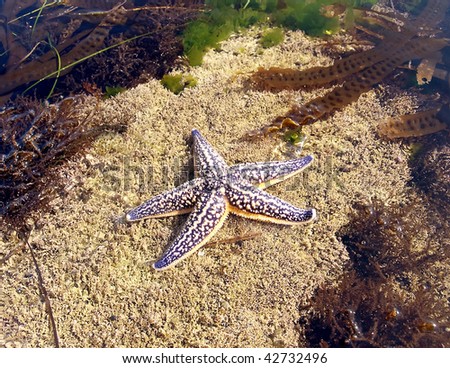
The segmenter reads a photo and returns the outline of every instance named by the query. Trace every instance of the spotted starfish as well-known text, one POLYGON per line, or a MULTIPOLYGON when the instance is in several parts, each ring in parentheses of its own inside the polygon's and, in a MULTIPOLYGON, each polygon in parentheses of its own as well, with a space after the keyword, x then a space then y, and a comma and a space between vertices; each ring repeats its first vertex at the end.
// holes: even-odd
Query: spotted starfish
POLYGON ((298 173, 311 164, 313 157, 309 156, 293 160, 239 164, 229 167, 219 153, 215 151, 199 131, 194 129, 192 133, 194 144, 194 163, 196 174, 196 178, 172 190, 167 191, 154 197, 127 213, 126 220, 131 222, 147 218, 155 218, 176 215, 190 212, 190 215, 180 232, 159 260, 153 265, 155 269, 162 270, 174 265, 208 242, 211 238, 221 227, 230 212, 241 216, 279 224, 292 225, 309 222, 313 220, 316 214, 314 209, 300 209, 259 189, 273 185, 298 173))

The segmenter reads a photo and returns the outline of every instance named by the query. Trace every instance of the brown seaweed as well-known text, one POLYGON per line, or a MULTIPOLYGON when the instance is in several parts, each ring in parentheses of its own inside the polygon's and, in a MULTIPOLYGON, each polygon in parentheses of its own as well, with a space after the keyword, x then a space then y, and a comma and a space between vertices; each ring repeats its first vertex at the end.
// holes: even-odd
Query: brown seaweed
POLYGON ((407 114, 389 118, 379 124, 378 128, 379 134, 390 139, 398 138, 417 137, 427 135, 447 129, 450 127, 450 122, 448 116, 450 116, 449 109, 446 105, 440 108, 423 111, 413 114, 407 114))
POLYGON ((331 83, 335 83, 376 64, 392 56, 392 46, 398 41, 398 37, 392 38, 371 49, 366 51, 350 55, 346 58, 335 60, 331 66, 325 67, 314 67, 303 70, 299 70, 287 68, 280 68, 274 67, 267 69, 259 68, 257 72, 252 75, 251 80, 253 84, 257 89, 262 90, 277 91, 286 89, 291 90, 295 90, 304 89, 308 87, 316 87, 325 86, 331 83))
POLYGON ((433 291, 428 286, 424 285, 423 289, 415 292, 413 301, 405 302, 401 296, 393 290, 392 285, 362 279, 349 272, 342 277, 338 287, 319 289, 313 301, 315 308, 311 315, 300 320, 299 323, 306 326, 304 337, 307 343, 307 347, 405 347, 428 348, 449 347, 450 335, 448 323, 449 316, 447 307, 433 296, 433 291))
MULTIPOLYGON (((442 0, 429 1, 428 5, 422 12, 420 17, 405 24, 401 32, 395 32, 387 30, 382 31, 382 35, 383 41, 371 49, 361 52, 353 54, 341 59, 335 60, 331 66, 325 67, 315 67, 304 70, 299 70, 287 68, 281 68, 273 67, 268 69, 260 68, 252 75, 251 79, 254 85, 257 89, 275 91, 286 89, 298 90, 308 87, 317 87, 341 80, 364 69, 388 58, 394 53, 399 53, 398 46, 406 42, 416 36, 418 28, 438 24, 443 18, 448 4, 442 0)), ((364 11, 365 14, 370 11, 364 11)))
POLYGON ((247 133, 248 138, 261 135, 267 135, 268 133, 288 127, 290 128, 313 123, 319 119, 357 100, 361 94, 367 92, 376 84, 380 82, 385 78, 398 66, 412 57, 417 56, 424 56, 445 46, 447 41, 439 39, 420 39, 409 42, 390 57, 367 68, 353 75, 339 87, 335 88, 330 92, 321 97, 316 98, 303 105, 295 105, 283 116, 277 117, 273 123, 261 129, 247 133))
POLYGON ((338 234, 350 255, 348 267, 339 281, 338 287, 322 287, 318 289, 310 306, 302 308, 311 310, 304 320, 306 343, 313 347, 450 347, 449 310, 439 295, 439 289, 443 287, 429 275, 440 261, 446 261, 450 251, 446 246, 448 239, 448 229, 436 229, 433 224, 435 220, 423 213, 423 201, 418 198, 407 204, 396 206, 388 206, 377 199, 366 205, 355 205, 355 212, 349 224, 343 227, 338 234), (414 249, 413 239, 425 228, 429 237, 437 237, 439 241, 425 249, 414 249), (408 293, 412 297, 405 298, 408 293))
POLYGON ((422 26, 425 18, 433 25, 439 22, 448 6, 445 2, 437 0, 430 0, 422 14, 423 18, 419 17, 405 25, 402 32, 395 33, 389 30, 384 30, 385 38, 380 44, 369 50, 338 60, 332 65, 328 67, 315 67, 301 71, 290 69, 273 68, 259 70, 253 75, 252 80, 256 88, 265 90, 298 89, 322 86, 344 80, 342 86, 336 87, 324 96, 316 98, 302 105, 295 105, 283 116, 279 116, 269 125, 259 130, 248 132, 247 138, 252 138, 285 128, 296 128, 302 125, 310 124, 357 100, 361 94, 366 92, 386 78, 399 66, 407 61, 432 55, 449 44, 448 40, 442 39, 417 36, 417 27, 422 26))
POLYGON ((15 107, 8 108, 0 113, 0 221, 15 224, 20 228, 26 218, 32 217, 35 211, 59 196, 64 195, 64 185, 58 175, 58 168, 71 157, 86 148, 93 139, 104 131, 120 128, 112 126, 91 126, 90 119, 96 108, 96 104, 90 110, 78 108, 84 101, 83 97, 65 98, 56 104, 44 105, 34 100, 26 99, 19 100, 20 104, 15 107))
POLYGON ((445 133, 431 138, 424 142, 413 156, 410 163, 412 174, 411 184, 427 197, 430 204, 434 209, 434 212, 437 218, 435 223, 440 224, 442 233, 448 232, 450 213, 450 146, 448 138, 448 134, 445 133))
MULTIPOLYGON (((6 1, 2 9, 5 16, 4 31, 0 41, 5 50, 4 74, 0 74, 0 94, 5 102, 11 92, 34 81, 41 81, 47 79, 61 78, 81 62, 113 49, 123 47, 116 55, 99 55, 98 59, 120 55, 118 69, 129 70, 133 67, 138 68, 133 74, 156 76, 153 72, 164 74, 182 50, 181 41, 177 38, 181 27, 198 13, 202 6, 199 0, 183 1, 179 0, 169 1, 108 1, 74 1, 57 2, 42 8, 42 13, 37 18, 38 2, 30 2, 27 13, 21 14, 23 8, 17 9, 10 1, 6 1), (137 53, 143 54, 139 66, 134 62, 137 53), (160 69, 154 66, 160 64, 160 69)), ((101 87, 120 85, 126 87, 135 82, 124 77, 111 80, 108 68, 103 70, 100 65, 94 65, 93 68, 77 67, 78 73, 76 78, 69 78, 61 84, 66 87, 71 86, 81 92, 81 82, 95 83, 101 87), (103 79, 110 82, 96 81, 90 74, 103 74, 103 79)))
MULTIPOLYGON (((58 69, 61 75, 70 71, 70 65, 88 55, 94 53, 104 41, 109 32, 109 27, 118 24, 122 24, 126 21, 125 14, 125 9, 122 7, 117 7, 110 11, 98 26, 81 41, 68 53, 60 56, 61 62, 60 67, 49 61, 50 55, 54 55, 54 51, 52 50, 42 56, 41 58, 22 65, 15 69, 7 73, 2 76, 3 82, 0 87, 0 95, 3 95, 24 84, 43 78, 50 75, 55 77, 58 69), (42 61, 48 61, 43 64, 42 61)), ((57 48, 59 54, 74 41, 72 40, 69 42, 64 43, 57 48)))

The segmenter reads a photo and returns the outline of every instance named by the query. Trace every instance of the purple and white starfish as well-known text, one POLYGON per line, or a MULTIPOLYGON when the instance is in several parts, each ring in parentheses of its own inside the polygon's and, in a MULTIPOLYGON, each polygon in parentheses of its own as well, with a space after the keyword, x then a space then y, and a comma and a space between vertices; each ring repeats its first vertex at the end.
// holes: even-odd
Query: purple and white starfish
POLYGON ((190 212, 190 215, 180 232, 159 260, 153 265, 155 269, 162 270, 171 267, 190 255, 196 250, 208 242, 211 238, 222 226, 229 213, 258 220, 287 225, 295 225, 312 221, 316 217, 315 209, 301 209, 265 192, 261 189, 278 183, 298 173, 311 164, 313 156, 306 156, 295 160, 239 164, 229 167, 219 153, 215 151, 199 131, 194 129, 192 133, 194 144, 194 162, 196 173, 196 178, 172 190, 165 192, 154 197, 127 213, 126 220, 130 222, 148 218, 166 217, 190 212))

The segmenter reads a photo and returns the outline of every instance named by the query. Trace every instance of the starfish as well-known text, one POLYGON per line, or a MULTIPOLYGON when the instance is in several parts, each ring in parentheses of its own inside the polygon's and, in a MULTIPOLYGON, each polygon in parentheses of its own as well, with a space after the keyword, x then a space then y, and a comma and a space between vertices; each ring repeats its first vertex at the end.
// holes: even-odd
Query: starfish
POLYGON ((315 218, 316 213, 314 209, 300 209, 281 199, 265 192, 261 189, 273 185, 298 173, 311 164, 313 157, 311 156, 285 161, 262 162, 238 164, 230 167, 201 134, 196 128, 192 132, 194 144, 194 163, 196 178, 172 190, 167 191, 154 197, 128 212, 125 219, 130 222, 148 218, 157 218, 176 215, 190 212, 188 219, 179 233, 160 259, 152 266, 157 270, 161 270, 171 267, 194 252, 209 241, 222 226, 229 213, 253 219, 287 225, 293 225, 310 222, 315 218))

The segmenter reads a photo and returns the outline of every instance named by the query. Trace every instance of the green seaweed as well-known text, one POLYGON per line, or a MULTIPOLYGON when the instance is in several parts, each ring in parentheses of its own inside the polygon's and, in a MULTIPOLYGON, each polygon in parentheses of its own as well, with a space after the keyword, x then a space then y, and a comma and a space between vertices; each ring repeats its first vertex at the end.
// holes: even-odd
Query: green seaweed
POLYGON ((190 75, 185 75, 179 74, 169 75, 167 74, 162 77, 161 83, 163 86, 172 92, 177 95, 181 93, 185 88, 191 88, 197 85, 197 81, 194 77, 190 75))
POLYGON ((283 137, 286 142, 288 142, 293 145, 297 145, 303 142, 306 138, 305 134, 300 131, 302 130, 288 130, 284 135, 284 137, 283 137))
POLYGON ((374 4, 378 1, 376 0, 317 0, 312 2, 307 0, 286 0, 286 7, 274 13, 272 17, 272 22, 276 24, 292 30, 302 30, 308 35, 317 37, 330 35, 338 32, 342 27, 339 20, 338 11, 335 16, 327 15, 324 10, 326 6, 335 7, 340 5, 343 10, 345 9, 344 25, 349 23, 346 15, 351 16, 353 8, 367 6, 374 4))
POLYGON ((284 39, 284 31, 280 28, 275 28, 269 30, 265 32, 260 40, 260 43, 263 48, 269 48, 277 45, 281 43, 284 39))
POLYGON ((104 98, 107 99, 113 97, 126 90, 126 88, 118 86, 107 86, 105 87, 105 91, 104 98))
POLYGON ((191 65, 200 65, 204 55, 209 48, 217 48, 219 43, 228 38, 231 33, 255 24, 264 18, 264 13, 255 9, 256 1, 250 1, 246 7, 244 2, 236 1, 206 1, 206 4, 211 10, 198 20, 194 21, 187 26, 183 35, 183 43, 184 51, 191 65))
POLYGON ((288 7, 274 14, 274 22, 292 30, 303 30, 307 34, 313 36, 323 36, 323 35, 336 33, 339 29, 339 22, 336 16, 329 18, 321 14, 322 5, 331 5, 331 2, 327 0, 321 0, 308 4, 306 1, 287 1, 288 7))
MULTIPOLYGON (((324 36, 333 34, 343 28, 338 15, 324 15, 324 7, 339 5, 351 15, 343 25, 353 25, 351 12, 353 8, 376 3, 376 0, 318 0, 314 1, 308 0, 226 0, 222 1, 216 0, 209 0, 205 2, 209 10, 205 12, 203 16, 189 24, 183 34, 183 43, 184 51, 191 65, 200 65, 207 50, 211 48, 218 48, 220 42, 228 38, 230 34, 257 24, 269 23, 273 27, 283 27, 293 30, 303 30, 307 34, 313 36, 324 36)), ((281 42, 280 30, 270 35, 267 40, 263 42, 263 47, 269 47, 281 42)))

